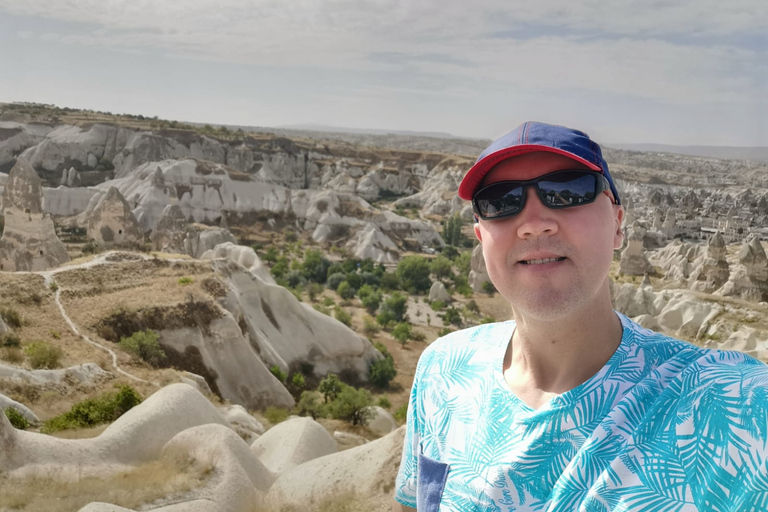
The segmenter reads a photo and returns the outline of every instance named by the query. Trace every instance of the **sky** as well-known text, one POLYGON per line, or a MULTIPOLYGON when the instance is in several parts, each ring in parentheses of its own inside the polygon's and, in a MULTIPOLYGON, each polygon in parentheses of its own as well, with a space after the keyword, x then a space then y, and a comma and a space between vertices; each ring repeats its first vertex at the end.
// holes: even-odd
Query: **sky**
POLYGON ((577 127, 603 143, 657 143, 685 145, 768 146, 768 3, 764 0, 613 0, 475 0, 183 0, 0 0, 0 101, 27 101, 212 124, 271 126, 318 124, 348 128, 445 132, 464 137, 495 138, 524 121, 535 120, 577 127))

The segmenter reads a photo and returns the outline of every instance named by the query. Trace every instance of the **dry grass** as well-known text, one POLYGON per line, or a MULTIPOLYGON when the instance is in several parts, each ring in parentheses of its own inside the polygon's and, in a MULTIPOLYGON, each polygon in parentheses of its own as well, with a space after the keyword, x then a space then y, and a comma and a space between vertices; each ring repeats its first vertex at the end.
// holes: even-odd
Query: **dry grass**
POLYGON ((107 478, 83 478, 73 482, 62 481, 52 475, 20 479, 11 479, 0 475, 0 512, 22 511, 73 512, 94 501, 106 502, 133 509, 169 496, 182 494, 202 485, 212 471, 212 467, 198 464, 188 458, 175 456, 162 459, 107 478))
POLYGON ((300 507, 289 505, 282 506, 278 509, 272 508, 265 508, 258 506, 251 509, 251 512, 359 512, 365 510, 370 510, 370 504, 368 499, 362 497, 351 491, 343 492, 322 500, 316 504, 314 503, 305 504, 300 507))

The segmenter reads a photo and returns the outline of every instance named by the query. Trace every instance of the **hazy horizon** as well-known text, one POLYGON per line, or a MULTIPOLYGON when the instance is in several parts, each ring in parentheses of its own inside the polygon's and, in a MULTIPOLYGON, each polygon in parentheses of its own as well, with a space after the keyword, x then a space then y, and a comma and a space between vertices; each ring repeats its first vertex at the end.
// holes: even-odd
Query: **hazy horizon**
POLYGON ((472 6, 455 0, 414 4, 398 0, 298 0, 289 4, 272 0, 191 0, 182 4, 151 2, 147 0, 103 2, 32 0, 24 3, 0 0, 0 41, 5 51, 0 54, 0 98, 4 101, 30 101, 78 108, 153 116, 199 123, 257 126, 323 125, 345 129, 445 133, 464 138, 491 139, 530 119, 578 127, 605 144, 665 144, 677 146, 768 146, 768 4, 754 0, 736 0, 725 9, 711 0, 649 6, 640 2, 618 5, 559 0, 542 5, 486 0, 472 6))

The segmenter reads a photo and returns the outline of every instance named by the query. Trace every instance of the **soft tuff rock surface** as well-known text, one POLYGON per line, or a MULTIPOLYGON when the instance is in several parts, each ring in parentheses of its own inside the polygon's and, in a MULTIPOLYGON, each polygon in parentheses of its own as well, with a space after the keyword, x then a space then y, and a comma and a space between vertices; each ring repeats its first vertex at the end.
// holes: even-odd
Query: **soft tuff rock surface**
POLYGON ((483 290, 483 284, 490 281, 487 271, 482 250, 482 245, 478 244, 473 250, 471 258, 470 272, 468 278, 468 283, 472 288, 475 293, 483 290))
POLYGON ((41 182, 33 168, 23 158, 19 158, 9 174, 2 196, 3 212, 5 219, 5 227, 0 243, 0 270, 9 271, 37 271, 58 266, 69 260, 65 247, 56 235, 53 223, 49 215, 43 213, 43 198, 41 182))
POLYGON ((251 445, 250 450, 257 457, 274 473, 279 475, 304 463, 338 451, 337 443, 324 427, 310 418, 296 417, 287 420, 271 428, 251 445))
POLYGON ((695 261, 693 265, 695 269, 690 273, 689 284, 689 288, 706 293, 713 293, 727 282, 730 274, 728 263, 726 259, 726 245, 722 235, 718 232, 710 238, 707 246, 706 253, 695 261))
POLYGON ((242 266, 254 275, 263 281, 270 284, 276 284, 272 276, 268 267, 263 264, 258 256, 251 247, 243 246, 228 242, 214 246, 213 250, 209 250, 201 255, 201 259, 215 259, 224 258, 234 262, 242 266))
POLYGON ((144 237, 142 229, 132 212, 130 206, 116 187, 110 187, 106 194, 102 197, 88 216, 87 229, 88 237, 105 247, 122 246, 134 247, 143 242, 144 237))
POLYGON ((447 291, 444 284, 439 281, 435 281, 432 285, 429 292, 429 300, 432 301, 439 300, 446 303, 450 302, 452 300, 450 295, 447 291))
POLYGON ((364 510, 368 512, 387 512, 391 510, 392 491, 401 456, 405 427, 401 427, 387 436, 355 448, 322 457, 300 465, 282 474, 271 487, 265 499, 266 503, 278 509, 282 506, 294 506, 300 509, 312 504, 318 504, 340 498, 349 504, 353 502, 354 510, 364 510))
POLYGON ((637 275, 641 276, 648 272, 653 272, 653 268, 645 255, 643 241, 644 233, 634 228, 629 233, 627 246, 621 254, 620 269, 624 274, 631 275, 637 275))

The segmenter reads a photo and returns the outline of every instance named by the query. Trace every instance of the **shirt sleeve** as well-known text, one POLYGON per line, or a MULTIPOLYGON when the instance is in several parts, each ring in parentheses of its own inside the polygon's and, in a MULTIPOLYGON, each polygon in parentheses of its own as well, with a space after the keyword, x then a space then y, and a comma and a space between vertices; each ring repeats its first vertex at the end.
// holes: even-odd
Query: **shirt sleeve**
POLYGON ((421 422, 419 415, 420 407, 419 391, 422 361, 420 360, 415 373, 414 380, 410 395, 407 413, 406 430, 401 461, 395 484, 395 500, 403 505, 413 508, 417 508, 416 495, 418 472, 419 440, 421 436, 420 426, 421 422))

